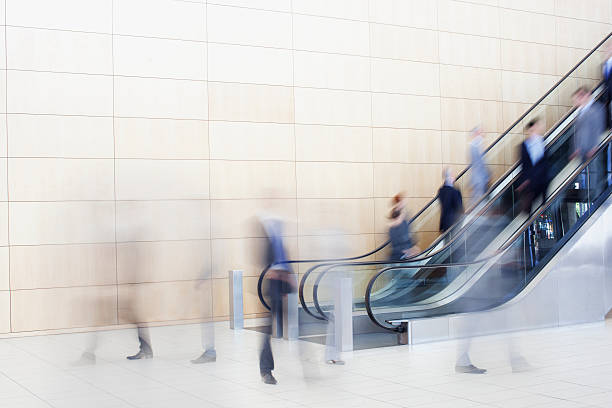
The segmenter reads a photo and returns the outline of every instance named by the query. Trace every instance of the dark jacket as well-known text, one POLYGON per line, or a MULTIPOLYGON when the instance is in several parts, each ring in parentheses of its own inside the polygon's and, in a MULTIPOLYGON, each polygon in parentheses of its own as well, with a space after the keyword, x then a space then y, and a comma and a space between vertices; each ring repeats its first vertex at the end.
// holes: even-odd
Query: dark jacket
POLYGON ((453 186, 443 185, 438 192, 438 198, 441 205, 440 230, 443 232, 449 229, 459 218, 464 211, 461 192, 453 186))
POLYGON ((521 143, 521 161, 522 171, 519 185, 520 184, 529 179, 529 184, 526 190, 535 194, 545 193, 549 183, 549 167, 548 152, 545 150, 542 158, 535 164, 532 161, 527 148, 526 142, 521 143))
POLYGON ((612 99, 612 71, 607 75, 604 69, 606 61, 604 62, 604 66, 602 66, 603 75, 604 89, 601 99, 601 103, 605 106, 606 123, 608 127, 612 127, 612 115, 610 111, 609 105, 612 99))

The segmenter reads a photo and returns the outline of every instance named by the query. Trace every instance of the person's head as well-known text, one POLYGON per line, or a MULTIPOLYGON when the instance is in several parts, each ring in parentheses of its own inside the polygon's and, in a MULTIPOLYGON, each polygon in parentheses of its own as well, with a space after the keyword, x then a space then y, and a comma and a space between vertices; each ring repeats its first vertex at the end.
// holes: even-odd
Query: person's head
POLYGON ((534 117, 529 121, 525 127, 527 134, 531 137, 535 135, 542 135, 544 132, 544 125, 542 120, 538 117, 534 117))
POLYGON ((406 196, 405 192, 399 192, 392 198, 391 203, 392 207, 404 207, 405 205, 405 200, 406 196))
POLYGON ((403 191, 394 196, 391 200, 391 210, 389 218, 393 220, 397 219, 401 216, 403 211, 405 207, 405 199, 406 195, 403 191))
POLYGON ((452 171, 449 167, 445 167, 443 170, 442 175, 444 182, 444 184, 450 186, 454 185, 454 181, 455 181, 454 175, 452 171))
POLYGON ((473 139, 477 137, 482 135, 482 129, 479 125, 475 127, 470 131, 471 138, 473 139))
POLYGON ((580 86, 572 95, 572 100, 575 107, 581 107, 587 104, 589 100, 591 95, 589 90, 584 86, 580 86))

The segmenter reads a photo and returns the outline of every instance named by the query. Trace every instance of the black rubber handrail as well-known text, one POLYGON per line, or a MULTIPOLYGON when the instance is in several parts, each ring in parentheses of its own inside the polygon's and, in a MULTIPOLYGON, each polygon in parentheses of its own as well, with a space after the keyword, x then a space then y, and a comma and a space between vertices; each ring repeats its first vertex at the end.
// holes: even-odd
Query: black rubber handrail
MULTIPOLYGON (((365 304, 366 310, 373 323, 384 329, 395 331, 400 331, 403 329, 396 327, 388 327, 381 324, 375 317, 371 305, 371 296, 372 288, 378 278, 383 274, 391 270, 422 269, 428 269, 442 267, 463 266, 477 264, 489 261, 506 251, 514 242, 520 236, 540 217, 541 213, 548 209, 560 196, 566 192, 567 188, 584 169, 594 160, 599 157, 600 152, 611 145, 612 139, 612 134, 608 133, 607 137, 600 143, 595 154, 576 169, 568 177, 565 183, 558 187, 556 191, 548 198, 546 202, 541 204, 516 232, 502 244, 501 248, 497 250, 491 255, 481 259, 473 261, 461 263, 436 264, 424 265, 395 265, 382 269, 370 279, 366 288, 365 299, 365 304)), ((588 213, 584 218, 583 223, 593 212, 590 206, 588 213)))
MULTIPOLYGON (((558 81, 541 97, 522 115, 495 140, 484 152, 485 155, 488 152, 517 125, 523 120, 564 81, 612 36, 612 31, 590 51, 569 71, 558 81)), ((284 262, 293 264, 306 263, 331 262, 351 261, 367 257, 381 250, 387 246, 390 242, 388 239, 385 243, 366 254, 358 256, 345 258, 312 260, 298 260, 284 262)), ((265 300, 262 290, 263 281, 266 274, 272 265, 268 265, 260 274, 257 287, 258 292, 258 296, 263 306, 270 311, 270 307, 265 300)), ((437 195, 431 200, 408 221, 411 223, 418 217, 428 208, 435 203, 437 199, 437 195)), ((469 164, 464 170, 457 175, 456 180, 460 178, 472 167, 469 164)))
MULTIPOLYGON (((453 231, 464 221, 462 219, 456 222, 446 233, 441 235, 425 250, 417 254, 403 260, 392 262, 394 264, 407 264, 427 260, 442 252, 462 236, 463 232, 475 222, 479 216, 486 212, 506 190, 501 190, 494 196, 489 199, 489 194, 493 191, 511 174, 521 165, 517 162, 492 186, 484 196, 480 198, 473 207, 477 207, 485 199, 489 201, 474 215, 472 214, 471 219, 464 225, 462 225, 460 231, 453 231), (436 246, 449 232, 454 232, 454 236, 439 249, 433 252, 427 253, 431 248, 436 246)), ((305 273, 301 280, 299 298, 303 309, 310 315, 320 320, 326 320, 326 316, 318 301, 318 287, 325 274, 337 266, 352 265, 350 266, 383 265, 391 263, 387 260, 380 261, 372 261, 341 263, 325 263, 313 266, 305 273), (303 289, 310 274, 320 267, 327 267, 317 278, 313 286, 313 304, 320 316, 313 314, 304 300, 303 289)), ((575 118, 566 125, 563 131, 559 132, 548 144, 551 148, 565 133, 565 130, 574 124, 575 118)), ((570 116, 574 113, 574 109, 572 109, 550 129, 547 135, 556 131, 561 124, 570 116)), ((512 186, 522 175, 518 174, 507 185, 512 186)), ((598 99, 603 95, 600 93, 597 97, 598 99)))
MULTIPOLYGON (((355 260, 369 256, 375 253, 386 246, 390 242, 388 241, 366 254, 358 256, 352 257, 332 259, 323 259, 301 260, 291 260, 283 262, 282 264, 293 264, 310 263, 331 262, 335 262, 350 261, 355 260)), ((269 264, 262 272, 259 277, 257 289, 259 298, 263 306, 269 310, 271 309, 264 298, 263 293, 262 287, 264 278, 266 274, 274 264, 269 264)))

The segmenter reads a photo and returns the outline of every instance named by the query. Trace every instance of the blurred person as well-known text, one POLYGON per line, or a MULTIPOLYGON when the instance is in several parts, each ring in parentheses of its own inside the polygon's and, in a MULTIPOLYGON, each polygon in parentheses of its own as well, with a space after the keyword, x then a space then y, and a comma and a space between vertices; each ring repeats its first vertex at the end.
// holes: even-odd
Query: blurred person
POLYGON ((273 324, 277 327, 282 327, 282 305, 283 297, 296 291, 290 266, 286 263, 287 259, 282 233, 283 233, 283 222, 279 219, 268 215, 260 216, 260 221, 267 238, 267 245, 265 255, 264 264, 271 266, 267 274, 267 280, 265 288, 265 294, 270 300, 270 325, 265 334, 260 355, 260 372, 262 380, 265 384, 276 385, 277 381, 272 374, 275 366, 271 345, 271 337, 273 324))
POLYGON ((604 90, 602 96, 602 102, 605 106, 606 120, 606 124, 608 128, 612 128, 612 113, 611 109, 612 107, 611 103, 612 97, 612 40, 607 45, 606 50, 606 54, 604 63, 602 65, 602 76, 604 84, 604 90))
MULTIPOLYGON (((457 351, 458 358, 455 367, 455 372, 459 373, 474 374, 485 374, 487 370, 476 366, 472 363, 469 352, 470 353, 472 342, 472 337, 469 336, 460 340, 459 339, 457 351)), ((465 328, 468 333, 473 332, 475 319, 468 317, 464 323, 465 328)))
POLYGON ((601 103, 593 99, 589 90, 584 86, 577 89, 572 96, 573 102, 578 111, 578 116, 575 123, 574 150, 572 157, 577 157, 584 161, 590 158, 595 153, 600 137, 605 131, 606 117, 604 108, 601 103))
POLYGON ((139 349, 138 353, 125 357, 129 360, 133 360, 148 359, 153 358, 153 350, 151 344, 150 332, 148 327, 141 322, 138 322, 138 319, 136 319, 137 325, 137 333, 139 344, 139 349))
POLYGON ((390 261, 400 261, 416 254, 419 251, 413 241, 409 223, 406 219, 406 205, 404 196, 400 193, 393 197, 391 212, 389 216, 390 221, 388 234, 391 246, 391 250, 390 261))
POLYGON ((438 198, 441 204, 440 227, 440 232, 445 232, 453 225, 457 222, 464 211, 461 192, 454 186, 455 179, 450 168, 444 168, 443 175, 444 183, 438 192, 438 198))
MULTIPOLYGON (((574 151, 571 157, 576 158, 584 162, 590 159, 595 153, 600 140, 601 136, 606 130, 606 114, 605 109, 601 103, 594 100, 591 94, 587 88, 583 86, 578 88, 572 95, 574 106, 578 109, 578 114, 574 126, 575 130, 574 137, 574 151)), ((600 160, 595 160, 589 167, 589 173, 591 176, 592 180, 599 180, 599 177, 604 170, 604 163, 600 160)), ((600 187, 600 183, 595 183, 591 187, 593 190, 593 196, 597 197, 600 187)), ((582 188, 586 188, 587 184, 585 170, 580 183, 582 188)))
POLYGON ((549 182, 549 166, 544 139, 542 135, 544 132, 544 124, 537 116, 529 121, 525 128, 528 135, 524 142, 521 145, 521 161, 522 171, 518 190, 522 197, 522 210, 530 213, 533 204, 537 199, 541 197, 544 203, 549 182))
POLYGON ((488 188, 490 180, 490 174, 484 159, 484 152, 482 130, 479 125, 471 131, 470 153, 471 167, 472 172, 471 175, 472 199, 475 204, 482 196, 484 196, 488 188))
MULTIPOLYGON (((137 333, 139 344, 139 349, 138 353, 125 357, 129 360, 149 359, 153 358, 153 351, 151 343, 151 338, 149 329, 145 323, 146 319, 146 311, 142 305, 146 303, 140 296, 147 296, 141 291, 134 291, 128 298, 126 304, 127 308, 125 311, 127 319, 137 325, 137 333)), ((135 276, 142 274, 142 267, 144 263, 141 261, 142 255, 140 254, 139 247, 134 247, 134 252, 132 257, 133 263, 131 266, 135 272, 135 276)), ((140 230, 133 229, 133 241, 138 241, 140 230)), ((146 281, 145 277, 135 279, 138 282, 146 281)))
MULTIPOLYGON (((203 353, 197 358, 190 362, 194 364, 201 364, 215 362, 217 355, 215 347, 215 335, 214 320, 209 321, 203 321, 201 324, 201 338, 203 353)), ((212 299, 212 292, 207 293, 202 293, 203 300, 208 304, 207 300, 212 299)), ((201 289, 203 287, 203 283, 207 276, 204 276, 195 286, 201 289)), ((213 287, 209 286, 211 292, 213 287)))

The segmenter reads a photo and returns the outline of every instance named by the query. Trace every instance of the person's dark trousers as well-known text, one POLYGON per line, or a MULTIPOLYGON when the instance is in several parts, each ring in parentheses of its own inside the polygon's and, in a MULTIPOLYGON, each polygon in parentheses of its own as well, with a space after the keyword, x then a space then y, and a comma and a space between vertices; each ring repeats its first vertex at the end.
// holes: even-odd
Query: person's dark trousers
POLYGON ((152 350, 149 331, 147 327, 143 327, 139 326, 138 329, 138 337, 140 345, 140 351, 145 352, 143 353, 151 354, 152 350))
POLYGON ((270 301, 271 313, 270 322, 270 326, 267 325, 260 355, 260 373, 262 376, 266 374, 271 374, 271 371, 274 370, 274 360, 271 345, 272 325, 278 324, 278 319, 282 319, 282 305, 281 282, 276 280, 270 280, 268 283, 268 294, 270 301))
POLYGON ((260 356, 260 373, 263 377, 266 374, 271 374, 272 370, 274 370, 274 360, 271 348, 271 337, 270 333, 266 333, 264 339, 260 356))
POLYGON ((604 82, 605 86, 601 99, 602 102, 605 107, 606 112, 607 126, 608 128, 612 128, 612 114, 610 105, 612 101, 612 75, 608 75, 608 78, 604 78, 604 82))

